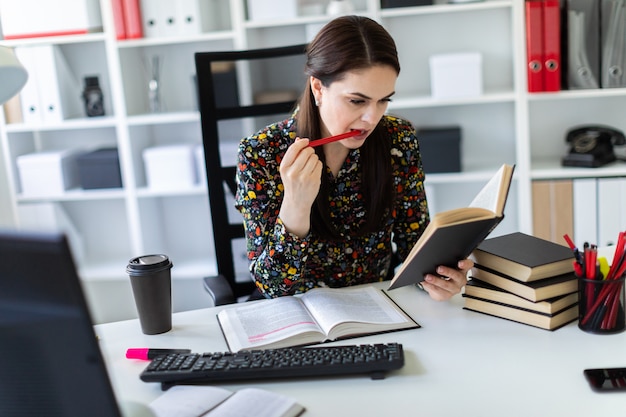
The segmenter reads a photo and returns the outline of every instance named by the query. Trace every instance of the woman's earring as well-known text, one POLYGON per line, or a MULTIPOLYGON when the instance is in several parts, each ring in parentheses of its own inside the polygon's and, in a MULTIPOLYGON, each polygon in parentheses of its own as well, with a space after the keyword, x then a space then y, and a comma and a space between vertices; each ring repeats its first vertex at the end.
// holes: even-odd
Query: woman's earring
POLYGON ((315 104, 318 108, 320 106, 320 102, 317 98, 315 101, 315 104))

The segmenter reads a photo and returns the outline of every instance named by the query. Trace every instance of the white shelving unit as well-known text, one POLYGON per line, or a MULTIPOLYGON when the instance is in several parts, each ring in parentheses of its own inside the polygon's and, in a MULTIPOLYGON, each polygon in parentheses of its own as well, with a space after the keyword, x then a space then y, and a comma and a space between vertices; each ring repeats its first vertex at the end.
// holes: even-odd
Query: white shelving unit
MULTIPOLYGON (((20 215, 25 207, 52 206, 63 213, 81 240, 79 267, 84 282, 107 286, 117 281, 127 285, 125 266, 130 257, 148 253, 166 253, 172 258, 175 283, 191 288, 184 296, 189 307, 197 307, 208 301, 200 285, 200 278, 215 271, 206 184, 202 183, 191 189, 161 193, 147 187, 142 151, 153 145, 179 143, 201 144, 200 118, 196 106, 194 51, 241 49, 302 43, 332 17, 324 15, 248 22, 245 0, 210 1, 221 17, 215 30, 193 36, 116 40, 110 1, 101 0, 104 31, 88 35, 0 41, 5 46, 57 44, 78 78, 97 73, 104 92, 106 117, 71 119, 52 125, 8 124, 0 111, 0 136, 17 224, 26 227, 38 222, 20 215), (70 190, 55 197, 37 198, 22 196, 15 158, 25 153, 83 145, 118 147, 124 188, 108 190, 70 190), (161 58, 162 112, 149 113, 147 85, 150 77, 148 63, 153 55, 161 58)), ((516 163, 516 174, 507 205, 505 221, 496 229, 495 235, 517 230, 532 233, 531 186, 532 179, 626 175, 626 168, 621 164, 594 170, 560 168, 559 159, 566 151, 564 132, 576 123, 605 123, 626 131, 626 123, 619 110, 626 107, 625 89, 570 91, 554 93, 530 94, 526 92, 524 10, 522 0, 496 0, 459 4, 436 0, 433 6, 381 9, 378 0, 353 0, 357 12, 380 21, 397 40, 402 69, 390 112, 410 119, 418 128, 460 124, 462 131, 462 172, 427 175, 427 185, 433 212, 466 205, 502 163, 516 163), (482 53, 484 94, 480 97, 439 100, 431 98, 428 61, 431 54, 474 51, 482 53)), ((241 100, 249 100, 258 80, 238 73, 241 100)), ((239 127, 233 135, 234 140, 252 131, 239 127)), ((92 300, 105 297, 93 289, 92 300)), ((279 82, 287 76, 279 74, 279 82)))

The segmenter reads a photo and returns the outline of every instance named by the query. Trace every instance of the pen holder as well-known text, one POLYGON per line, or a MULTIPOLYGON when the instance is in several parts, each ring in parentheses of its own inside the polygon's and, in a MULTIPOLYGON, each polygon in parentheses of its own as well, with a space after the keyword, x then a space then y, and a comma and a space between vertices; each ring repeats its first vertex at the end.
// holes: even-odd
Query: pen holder
POLYGON ((579 284, 578 288, 579 294, 579 328, 584 331, 597 334, 611 334, 621 332, 625 330, 625 322, 626 316, 624 308, 625 294, 625 277, 623 276, 617 279, 589 279, 579 278, 579 284))

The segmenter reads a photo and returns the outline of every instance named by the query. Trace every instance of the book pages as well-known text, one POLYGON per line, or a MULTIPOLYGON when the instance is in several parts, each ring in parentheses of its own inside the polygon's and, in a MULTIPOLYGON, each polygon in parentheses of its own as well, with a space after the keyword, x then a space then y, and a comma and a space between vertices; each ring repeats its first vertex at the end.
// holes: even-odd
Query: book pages
POLYGON ((488 182, 475 197, 469 205, 469 207, 478 207, 487 209, 497 214, 501 214, 503 208, 501 202, 501 189, 506 178, 504 175, 505 166, 503 165, 493 177, 488 182))

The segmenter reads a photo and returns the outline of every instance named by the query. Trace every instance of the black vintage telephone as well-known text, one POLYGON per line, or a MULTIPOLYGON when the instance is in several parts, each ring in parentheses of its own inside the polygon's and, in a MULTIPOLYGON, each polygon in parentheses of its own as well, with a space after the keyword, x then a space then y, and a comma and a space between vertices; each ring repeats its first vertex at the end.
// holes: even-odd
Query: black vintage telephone
POLYGON ((566 141, 570 147, 569 154, 562 158, 562 166, 591 167, 599 167, 614 161, 617 159, 613 149, 614 145, 622 145, 626 144, 626 139, 623 133, 611 127, 596 125, 576 127, 568 131, 566 137, 566 141))

